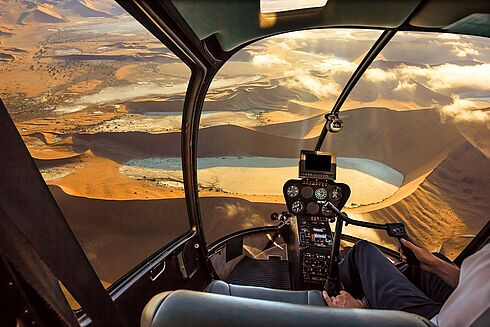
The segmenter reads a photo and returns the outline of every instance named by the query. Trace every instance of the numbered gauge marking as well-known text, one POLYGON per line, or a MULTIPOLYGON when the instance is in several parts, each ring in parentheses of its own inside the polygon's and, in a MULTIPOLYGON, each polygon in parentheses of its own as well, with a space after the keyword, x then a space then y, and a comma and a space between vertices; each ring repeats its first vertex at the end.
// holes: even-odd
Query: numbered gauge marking
POLYGON ((304 204, 300 201, 296 201, 292 203, 292 205, 291 209, 293 213, 298 213, 302 212, 304 208, 304 204))
POLYGON ((294 197, 298 196, 299 192, 299 188, 297 186, 293 185, 292 185, 288 187, 286 192, 288 197, 294 197))
POLYGON ((328 195, 328 191, 324 188, 318 188, 315 192, 315 196, 318 200, 322 200, 326 199, 328 195))

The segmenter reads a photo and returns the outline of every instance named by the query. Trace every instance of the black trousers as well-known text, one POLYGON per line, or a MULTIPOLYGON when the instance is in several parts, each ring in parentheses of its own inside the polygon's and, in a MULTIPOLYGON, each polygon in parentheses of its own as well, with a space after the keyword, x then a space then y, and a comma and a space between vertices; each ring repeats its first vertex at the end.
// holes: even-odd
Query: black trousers
POLYGON ((367 241, 360 241, 354 245, 339 264, 339 277, 343 287, 348 292, 355 298, 360 299, 365 298, 372 309, 394 309, 416 314, 430 319, 440 311, 442 305, 453 291, 451 287, 436 275, 411 266, 403 273, 398 270, 382 253, 379 249, 367 241))

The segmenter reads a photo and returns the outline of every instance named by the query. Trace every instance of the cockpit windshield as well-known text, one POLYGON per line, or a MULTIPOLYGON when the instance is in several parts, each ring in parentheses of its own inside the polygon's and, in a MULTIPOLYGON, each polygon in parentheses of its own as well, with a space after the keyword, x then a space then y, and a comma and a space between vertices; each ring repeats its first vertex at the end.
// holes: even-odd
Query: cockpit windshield
POLYGON ((107 287, 155 252, 190 229, 187 214, 182 179, 182 167, 180 161, 180 138, 183 101, 191 70, 174 54, 114 1, 103 0, 95 2, 75 1, 3 1, 0 13, 0 96, 54 197, 102 282, 107 287), (154 164, 156 157, 178 158, 168 172, 151 170, 146 163, 154 164))
POLYGON ((381 32, 372 30, 333 30, 325 29, 289 33, 276 36, 251 44, 237 53, 224 65, 215 78, 208 93, 201 117, 198 152, 198 175, 202 217, 208 242, 212 242, 221 237, 237 230, 274 223, 269 218, 271 212, 279 212, 285 209, 282 188, 285 181, 292 177, 297 177, 300 149, 313 149, 324 122, 323 115, 330 110, 349 78, 381 32))
MULTIPOLYGON (((490 53, 488 41, 484 38, 432 33, 398 33, 369 67, 341 109, 340 117, 346 125, 341 133, 328 135, 321 150, 337 152, 337 181, 348 184, 353 192, 344 209, 357 219, 378 222, 405 221, 411 235, 429 248, 441 250, 451 257, 456 256, 487 221, 490 210, 488 189, 490 172, 488 146, 490 53)), ((301 149, 312 150, 323 126, 325 113, 329 112, 347 81, 378 36, 380 31, 342 29, 327 29, 295 32, 271 37, 247 46, 232 57, 215 78, 203 108, 198 151, 198 172, 203 220, 208 243, 239 229, 273 223, 269 218, 270 213, 283 211, 282 185, 290 178, 298 177, 298 162, 301 149), (225 82, 230 80, 236 81, 232 88, 225 82)), ((344 232, 393 248, 398 246, 381 233, 348 226, 344 232)))

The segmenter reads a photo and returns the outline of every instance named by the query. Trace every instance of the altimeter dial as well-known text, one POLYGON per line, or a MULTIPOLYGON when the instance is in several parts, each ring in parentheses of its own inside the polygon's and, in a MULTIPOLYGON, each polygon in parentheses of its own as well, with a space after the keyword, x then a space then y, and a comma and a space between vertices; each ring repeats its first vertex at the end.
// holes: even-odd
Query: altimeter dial
POLYGON ((293 213, 298 213, 302 212, 304 208, 304 204, 300 201, 296 201, 292 203, 291 209, 293 213))

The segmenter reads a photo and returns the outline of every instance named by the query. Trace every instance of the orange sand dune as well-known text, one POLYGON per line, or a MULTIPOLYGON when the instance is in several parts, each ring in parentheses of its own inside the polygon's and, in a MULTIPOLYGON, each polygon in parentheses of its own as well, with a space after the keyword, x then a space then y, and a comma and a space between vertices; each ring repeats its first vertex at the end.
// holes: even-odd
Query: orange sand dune
MULTIPOLYGON (((345 112, 342 117, 345 123, 345 129, 341 134, 329 135, 323 149, 337 152, 338 156, 372 159, 386 164, 403 174, 407 183, 434 169, 454 147, 465 140, 452 124, 440 124, 439 112, 432 110, 424 110, 404 112, 397 112, 381 108, 365 108, 345 112), (366 128, 366 120, 374 127, 366 128), (406 128, 408 123, 414 128, 406 128), (425 144, 424 148, 418 145, 425 144)), ((253 130, 232 125, 201 128, 199 136, 198 157, 231 156, 248 156, 297 157, 300 149, 313 149, 317 138, 305 139, 292 138, 276 135, 288 130, 301 130, 302 122, 292 122, 263 127, 253 130)), ((180 156, 180 135, 176 133, 153 134, 141 132, 130 132, 120 133, 105 132, 94 134, 81 134, 73 136, 74 147, 89 148, 98 155, 106 157, 121 163, 131 159, 160 156, 167 157, 180 156)), ((306 125, 313 125, 314 119, 306 121, 306 125)))
POLYGON ((403 221, 406 225, 409 233, 416 241, 432 250, 442 249, 448 257, 453 257, 463 249, 470 240, 466 235, 474 235, 490 220, 490 194, 488 190, 490 186, 490 164, 487 158, 470 144, 466 142, 451 153, 449 157, 438 166, 419 187, 414 193, 400 201, 386 208, 358 215, 363 219, 379 222, 403 221))
MULTIPOLYGON (((76 168, 71 169, 70 173, 60 178, 50 179, 46 177, 50 175, 45 172, 45 177, 49 185, 58 186, 67 194, 93 199, 114 200, 155 200, 177 198, 184 197, 184 192, 182 187, 158 186, 153 183, 150 177, 143 179, 136 179, 123 175, 120 171, 120 164, 110 159, 95 155, 92 151, 89 150, 84 153, 72 157, 50 158, 45 160, 41 159, 36 159, 36 163, 40 169, 58 167, 62 167, 66 165, 75 164, 76 168)), ((254 202, 271 203, 283 203, 283 197, 272 195, 241 195, 240 197, 254 202)), ((236 195, 228 193, 217 192, 211 189, 203 189, 199 191, 200 196, 213 197, 235 197, 236 195)), ((181 176, 176 176, 175 180, 183 181, 181 176)))
POLYGON ((49 184, 61 187, 66 193, 77 196, 100 199, 106 199, 123 200, 130 199, 134 200, 143 199, 179 198, 184 197, 183 189, 177 188, 161 188, 153 187, 147 182, 143 180, 136 180, 123 176, 119 171, 119 164, 109 159, 96 156, 91 151, 87 151, 81 158, 83 159, 83 165, 72 173, 60 179, 50 181, 49 184))
MULTIPOLYGON (((69 195, 57 186, 49 187, 63 213, 97 272, 99 278, 112 283, 144 259, 169 242, 187 231, 189 227, 185 202, 183 198, 151 200, 109 200, 91 199, 69 195)), ((244 228, 275 223, 269 219, 271 213, 284 210, 284 205, 251 203, 245 200, 236 198, 225 198, 203 197, 200 201, 203 220, 206 230, 206 236, 208 245, 219 237, 244 228)))
POLYGON ((393 195, 386 199, 378 203, 371 204, 367 205, 363 205, 358 207, 352 208, 346 208, 345 211, 349 213, 355 213, 353 214, 369 212, 380 209, 385 208, 394 204, 409 196, 418 189, 419 185, 423 183, 427 177, 433 172, 429 171, 421 176, 406 183, 399 188, 393 195))

